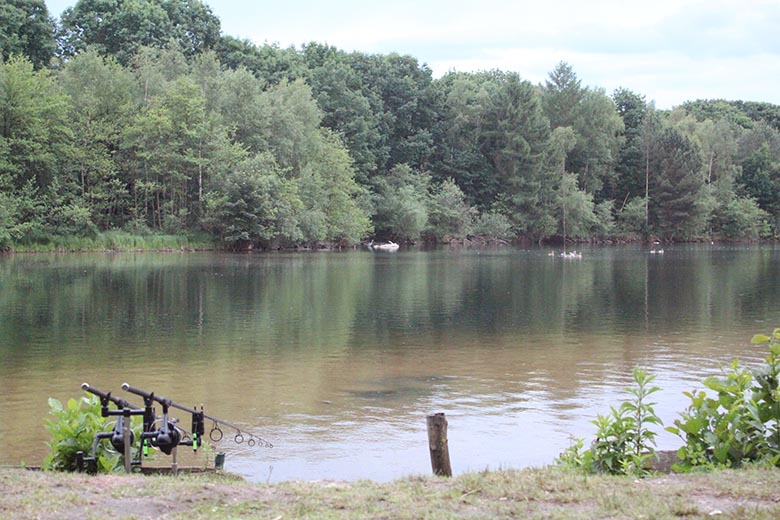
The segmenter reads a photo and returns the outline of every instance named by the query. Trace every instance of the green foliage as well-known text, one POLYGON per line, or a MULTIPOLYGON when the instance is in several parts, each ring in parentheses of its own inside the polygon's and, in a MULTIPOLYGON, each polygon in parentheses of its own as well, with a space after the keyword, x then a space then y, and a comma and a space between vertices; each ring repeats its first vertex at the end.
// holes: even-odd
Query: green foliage
POLYGON ((58 75, 60 83, 70 98, 70 126, 73 130, 75 141, 74 153, 68 164, 67 176, 70 191, 78 194, 89 211, 90 217, 95 226, 103 230, 124 224, 129 206, 129 188, 120 177, 120 168, 114 156, 121 145, 122 130, 131 123, 133 113, 137 110, 138 92, 133 75, 111 58, 100 57, 96 52, 90 51, 80 54, 67 62, 58 75))
POLYGON ((295 184, 282 178, 279 174, 279 167, 270 155, 264 154, 246 160, 237 165, 234 170, 214 179, 213 189, 206 194, 206 227, 230 248, 245 248, 255 242, 267 247, 274 243, 293 243, 301 238, 297 219, 302 206, 295 184))
POLYGON ((515 74, 496 73, 490 89, 490 96, 483 115, 483 128, 480 145, 480 149, 491 163, 495 171, 497 192, 494 196, 519 233, 528 234, 536 238, 543 237, 545 232, 540 232, 538 224, 546 213, 542 203, 541 196, 547 186, 555 184, 556 177, 545 176, 545 154, 549 147, 550 131, 549 124, 544 114, 538 92, 530 82, 523 81, 515 74))
POLYGON ((428 200, 428 228, 425 234, 438 242, 445 242, 449 240, 465 238, 471 230, 475 214, 475 210, 466 203, 464 194, 453 180, 449 179, 435 186, 428 200))
MULTIPOLYGON (((629 238, 652 234, 676 241, 715 236, 727 239, 762 238, 780 231, 780 130, 780 107, 766 103, 736 102, 694 102, 670 112, 654 110, 641 95, 620 88, 610 99, 600 88, 583 86, 571 66, 561 62, 541 87, 508 72, 451 73, 434 80, 428 67, 411 56, 363 54, 316 43, 282 49, 219 35, 219 21, 203 1, 161 0, 114 1, 81 0, 62 14, 58 43, 62 58, 54 72, 45 69, 51 55, 51 21, 41 0, 13 0, 0 6, 0 134, 0 248, 41 247, 55 235, 91 241, 99 231, 186 233, 207 229, 227 245, 254 235, 259 245, 352 244, 373 233, 399 239, 446 240, 467 235, 473 207, 484 215, 481 235, 542 240, 552 237, 609 238, 616 234, 629 238), (217 223, 247 201, 237 194, 251 192, 244 172, 230 188, 229 173, 248 157, 270 157, 277 166, 264 181, 266 192, 283 193, 284 215, 272 233, 230 231, 217 223), (421 179, 398 182, 396 167, 407 167, 421 179)), ((268 215, 268 207, 244 212, 268 215)))
POLYGON ((694 142, 678 131, 667 127, 661 134, 654 150, 651 169, 656 168, 660 173, 651 186, 651 199, 654 203, 651 210, 651 217, 658 233, 669 239, 684 239, 694 237, 701 231, 706 217, 697 203, 700 199, 703 180, 700 174, 701 162, 694 142))
POLYGON ((751 239, 758 239, 770 236, 770 227, 768 221, 768 214, 760 208, 753 199, 746 197, 740 197, 729 201, 716 212, 713 219, 716 226, 724 237, 732 239, 746 238, 751 239))
POLYGON ((577 175, 580 188, 592 195, 600 192, 614 167, 618 152, 621 134, 624 128, 623 122, 616 109, 615 104, 602 90, 582 87, 579 80, 571 67, 565 63, 559 63, 549 75, 549 79, 545 82, 542 99, 546 114, 550 121, 550 127, 554 130, 558 128, 571 128, 575 138, 573 146, 566 153, 566 170, 577 175))
POLYGON ((751 341, 755 344, 767 344, 770 350, 763 364, 753 370, 741 368, 736 359, 722 377, 712 377, 705 380, 704 385, 715 395, 709 395, 704 391, 684 393, 691 401, 689 406, 667 430, 681 437, 686 444, 678 451, 681 462, 674 467, 679 471, 738 466, 745 462, 760 461, 776 466, 780 465, 780 390, 777 385, 780 380, 780 329, 775 329, 770 336, 756 334, 751 341))
POLYGON ((428 175, 413 171, 408 165, 396 165, 388 175, 375 180, 375 226, 379 235, 387 235, 402 240, 415 240, 420 238, 428 223, 428 216, 427 197, 430 180, 428 175))
POLYGON ((607 237, 612 236, 616 228, 615 219, 613 215, 613 201, 610 200, 606 200, 596 205, 593 211, 594 221, 593 225, 591 229, 592 233, 600 237, 607 237))
POLYGON ((491 210, 479 215, 474 224, 473 233, 478 236, 492 241, 497 240, 509 240, 515 236, 510 220, 503 214, 496 210, 491 210))
MULTIPOLYGON (((589 194, 577 187, 577 180, 575 175, 571 174, 563 174, 559 190, 560 215, 565 215, 566 236, 572 238, 585 238, 592 235, 592 230, 597 223, 594 211, 593 196, 589 194)), ((601 208, 603 213, 605 208, 601 208)), ((562 235, 564 230, 561 230, 562 235)), ((564 223, 562 220, 562 227, 564 223)))
MULTIPOLYGON (((95 396, 78 399, 69 399, 65 407, 58 399, 49 398, 50 415, 54 417, 45 421, 46 429, 51 436, 51 440, 48 444, 50 451, 43 463, 44 469, 60 471, 76 471, 76 452, 81 451, 88 457, 91 453, 94 436, 98 433, 111 430, 107 420, 101 416, 101 407, 100 400, 95 396)), ((102 472, 111 472, 120 465, 120 455, 109 449, 109 443, 103 442, 98 445, 97 455, 97 471, 102 472)))
POLYGON ((90 47, 96 49, 103 54, 112 56, 127 66, 142 46, 163 46, 172 40, 189 56, 215 47, 219 40, 220 23, 209 7, 199 0, 139 0, 131 2, 108 2, 96 0, 82 0, 64 11, 61 16, 58 40, 63 57, 74 56, 90 47))
POLYGON ((41 0, 4 0, 0 5, 0 59, 4 61, 15 55, 28 57, 37 70, 47 66, 54 55, 56 44, 54 37, 55 29, 54 21, 49 15, 45 2, 41 0))
POLYGON ((628 389, 634 398, 623 402, 617 408, 611 406, 609 415, 598 415, 593 423, 597 428, 596 437, 587 450, 583 450, 585 441, 579 439, 559 457, 558 462, 567 466, 593 473, 602 472, 613 474, 624 474, 643 475, 647 473, 650 461, 655 457, 655 431, 651 430, 652 425, 663 424, 654 411, 654 403, 649 401, 649 397, 661 389, 651 384, 656 377, 636 366, 632 372, 636 386, 628 389))
POLYGON ((643 195, 645 190, 645 163, 642 142, 642 130, 647 108, 645 97, 626 89, 619 89, 612 95, 618 113, 623 121, 623 130, 614 171, 608 179, 607 197, 617 201, 623 201, 643 195))
POLYGON ((628 202, 617 215, 617 228, 620 233, 625 234, 641 234, 646 230, 645 221, 645 215, 646 201, 644 197, 635 197, 628 202))

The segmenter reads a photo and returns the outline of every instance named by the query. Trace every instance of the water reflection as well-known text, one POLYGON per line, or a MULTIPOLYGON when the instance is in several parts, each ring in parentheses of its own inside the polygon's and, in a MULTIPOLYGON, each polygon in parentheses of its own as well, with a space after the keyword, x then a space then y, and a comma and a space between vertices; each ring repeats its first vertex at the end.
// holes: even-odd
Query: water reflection
POLYGON ((549 463, 568 442, 569 435, 590 435, 590 419, 621 397, 633 365, 649 366, 663 388, 657 409, 668 423, 685 404, 681 394, 735 356, 752 361, 763 355, 747 343, 752 334, 777 324, 780 261, 776 247, 679 248, 654 256, 639 248, 592 249, 579 262, 550 258, 543 250, 443 251, 374 255, 368 252, 255 255, 194 254, 20 255, 0 259, 0 390, 7 398, 0 403, 0 463, 38 462, 44 454, 46 398, 78 396, 81 381, 111 390, 125 381, 183 402, 204 403, 208 412, 252 428, 277 446, 269 451, 223 442, 220 448, 228 452, 228 467, 255 479, 370 478, 384 480, 411 473, 428 473, 424 414, 444 410, 450 419, 450 442, 455 470, 549 463))

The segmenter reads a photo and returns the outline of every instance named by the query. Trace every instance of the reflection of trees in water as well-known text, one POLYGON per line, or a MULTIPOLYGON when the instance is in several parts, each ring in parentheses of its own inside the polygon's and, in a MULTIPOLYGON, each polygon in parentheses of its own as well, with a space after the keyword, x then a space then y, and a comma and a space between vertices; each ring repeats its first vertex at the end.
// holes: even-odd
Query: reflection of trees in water
POLYGON ((614 249, 573 263, 517 251, 452 253, 442 252, 394 255, 342 254, 234 255, 125 254, 120 255, 12 256, 0 261, 0 331, 6 352, 36 341, 51 341, 67 349, 69 344, 133 344, 142 349, 164 339, 178 348, 193 347, 208 355, 210 342, 259 353, 283 352, 292 349, 390 348, 410 343, 435 344, 445 338, 521 334, 557 334, 563 337, 590 332, 626 334, 644 330, 675 330, 682 319, 701 328, 721 328, 746 316, 765 317, 775 309, 779 266, 774 249, 735 250, 720 254, 704 251, 652 257, 635 250, 614 249))

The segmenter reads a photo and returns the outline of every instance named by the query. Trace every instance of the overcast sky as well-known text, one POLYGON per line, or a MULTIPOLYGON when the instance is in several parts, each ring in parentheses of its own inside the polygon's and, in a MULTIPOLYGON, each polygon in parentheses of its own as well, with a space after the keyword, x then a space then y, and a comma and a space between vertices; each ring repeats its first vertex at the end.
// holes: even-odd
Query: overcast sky
MULTIPOLYGON (((314 41, 330 44, 348 51, 410 54, 429 66, 436 78, 451 70, 464 71, 495 69, 518 72, 523 78, 540 84, 560 60, 569 63, 585 86, 604 88, 609 95, 618 87, 626 87, 655 102, 658 108, 671 108, 687 100, 720 98, 780 103, 780 0, 532 0, 402 0, 374 2, 367 0, 211 0, 206 2, 221 20, 223 34, 249 39, 257 43, 276 43, 283 47, 314 41)), ((75 0, 45 0, 51 14, 56 17, 67 7, 75 4, 75 0)))

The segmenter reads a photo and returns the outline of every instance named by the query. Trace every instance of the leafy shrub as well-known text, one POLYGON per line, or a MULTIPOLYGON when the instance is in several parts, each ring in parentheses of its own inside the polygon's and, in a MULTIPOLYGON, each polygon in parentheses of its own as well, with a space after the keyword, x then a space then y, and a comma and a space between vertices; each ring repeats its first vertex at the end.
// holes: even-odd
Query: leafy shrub
POLYGON ((514 233, 512 229, 512 224, 506 216, 498 211, 493 210, 481 214, 478 218, 474 226, 473 231, 475 235, 483 237, 487 240, 496 240, 503 239, 508 240, 514 238, 514 233))
POLYGON ((722 206, 713 219, 713 224, 720 229, 723 236, 727 238, 741 238, 758 239, 770 236, 770 227, 768 221, 768 214, 758 206, 757 202, 751 198, 742 197, 730 200, 722 206))
POLYGON ((661 420, 657 416, 653 407, 655 403, 649 402, 648 397, 661 389, 651 385, 655 377, 639 367, 635 367, 632 372, 636 387, 627 389, 634 397, 630 400, 624 401, 618 408, 610 407, 610 415, 598 415, 593 424, 597 426, 597 434, 589 449, 583 451, 584 440, 580 438, 558 458, 558 463, 591 473, 629 474, 640 475, 647 473, 650 460, 655 456, 655 432, 650 429, 648 425, 661 425, 661 420))
MULTIPOLYGON (((110 430, 107 419, 101 416, 101 405, 99 399, 95 396, 78 399, 69 399, 66 406, 54 398, 49 398, 50 413, 55 419, 46 419, 46 429, 51 436, 51 440, 48 444, 51 452, 45 457, 43 465, 44 469, 63 471, 77 471, 76 456, 77 451, 83 451, 86 456, 90 456, 94 437, 97 433, 110 430)), ((100 442, 96 453, 98 472, 110 472, 117 468, 120 462, 120 455, 109 448, 110 444, 106 442, 100 442)))
POLYGON ((374 204, 375 212, 374 217, 375 227, 378 235, 392 237, 402 240, 416 240, 420 238, 428 224, 428 191, 431 183, 429 174, 416 171, 404 164, 395 165, 386 175, 374 179, 375 191, 374 204))
POLYGON ((646 232, 645 215, 646 199, 643 197, 634 197, 619 211, 617 218, 618 222, 617 228, 619 233, 628 234, 638 234, 646 232))
POLYGON ((470 231, 476 210, 469 206, 462 191, 453 180, 449 179, 434 187, 428 201, 428 228, 426 233, 429 237, 438 242, 445 242, 451 239, 461 239, 466 237, 470 231))
POLYGON ((760 461, 776 466, 780 465, 780 390, 777 385, 780 380, 780 328, 774 330, 771 336, 757 335, 751 340, 755 344, 769 344, 769 353, 761 366, 751 371, 741 367, 736 359, 723 377, 712 377, 705 380, 704 385, 716 394, 712 397, 704 391, 684 393, 692 400, 688 407, 668 430, 682 438, 685 444, 678 452, 681 462, 672 468, 678 471, 738 466, 745 461, 760 461))

